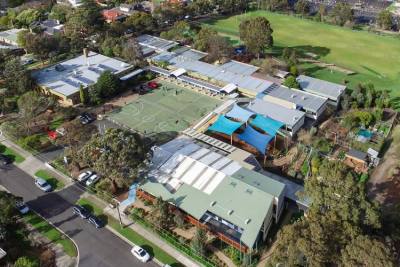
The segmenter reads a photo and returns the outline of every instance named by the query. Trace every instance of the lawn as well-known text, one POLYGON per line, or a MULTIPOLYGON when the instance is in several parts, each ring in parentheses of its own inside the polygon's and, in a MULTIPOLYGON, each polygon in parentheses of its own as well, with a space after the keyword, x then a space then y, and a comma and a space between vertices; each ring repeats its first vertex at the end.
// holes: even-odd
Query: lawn
MULTIPOLYGON (((274 31, 273 36, 274 38, 275 52, 279 52, 282 47, 290 46, 305 52, 310 52, 318 55, 322 61, 335 64, 342 67, 350 69, 357 72, 358 74, 345 77, 349 80, 361 80, 365 82, 370 81, 374 83, 378 87, 394 90, 400 82, 400 69, 397 67, 400 63, 400 38, 388 36, 379 36, 375 34, 364 31, 358 31, 299 18, 292 16, 273 13, 266 11, 255 11, 242 15, 234 16, 224 19, 213 21, 207 23, 223 34, 236 40, 238 39, 238 26, 242 20, 248 17, 261 16, 265 16, 270 21, 274 31)), ((330 76, 323 73, 315 72, 315 76, 330 76)), ((400 90, 396 90, 393 95, 400 96, 400 90)))
POLYGON ((173 132, 178 132, 187 128, 209 112, 216 108, 221 102, 209 96, 204 95, 177 85, 172 83, 164 82, 160 82, 161 86, 151 92, 141 96, 136 100, 126 105, 120 110, 114 113, 110 114, 109 118, 116 123, 121 124, 134 130, 145 134, 173 132))
POLYGON ((25 159, 24 157, 18 154, 18 153, 11 149, 1 144, 0 145, 0 153, 1 153, 9 157, 16 163, 20 163, 24 161, 25 159))
POLYGON ((39 216, 32 212, 30 212, 23 217, 25 222, 33 226, 34 228, 51 241, 61 245, 64 249, 65 253, 72 257, 77 257, 77 251, 75 246, 73 242, 69 238, 65 236, 55 228, 46 221, 39 216))
POLYGON ((39 177, 47 181, 52 187, 52 188, 56 190, 61 189, 65 186, 64 184, 47 171, 45 170, 38 170, 35 174, 35 176, 39 177))
POLYGON ((142 247, 152 256, 164 264, 168 264, 175 267, 182 266, 179 262, 160 248, 151 242, 141 235, 137 233, 128 227, 122 228, 117 220, 109 216, 104 215, 101 208, 98 207, 89 200, 84 198, 82 198, 76 203, 83 206, 90 211, 100 218, 104 221, 106 216, 107 224, 115 230, 133 243, 142 247))

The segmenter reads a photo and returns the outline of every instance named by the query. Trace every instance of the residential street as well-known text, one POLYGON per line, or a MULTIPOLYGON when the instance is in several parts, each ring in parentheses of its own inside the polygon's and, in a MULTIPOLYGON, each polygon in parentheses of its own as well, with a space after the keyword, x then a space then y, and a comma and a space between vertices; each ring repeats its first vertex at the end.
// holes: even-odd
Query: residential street
POLYGON ((120 267, 137 266, 159 266, 153 262, 144 264, 135 259, 130 252, 131 246, 106 229, 97 229, 82 219, 72 214, 71 209, 72 206, 84 192, 75 185, 70 186, 58 192, 44 193, 37 188, 34 184, 34 180, 27 174, 15 166, 11 165, 6 168, 0 170, 0 183, 15 195, 23 197, 28 206, 38 212, 69 235, 77 243, 79 250, 79 266, 85 267, 102 266, 107 267, 116 266, 120 267))

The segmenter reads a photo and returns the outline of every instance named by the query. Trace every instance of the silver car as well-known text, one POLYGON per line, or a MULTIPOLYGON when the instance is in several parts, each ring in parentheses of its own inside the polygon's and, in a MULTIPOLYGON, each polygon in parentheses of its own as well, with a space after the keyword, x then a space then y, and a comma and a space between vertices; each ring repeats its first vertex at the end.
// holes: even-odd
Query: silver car
POLYGON ((35 185, 40 189, 45 192, 50 192, 52 189, 52 187, 48 182, 41 178, 37 177, 35 180, 35 185))

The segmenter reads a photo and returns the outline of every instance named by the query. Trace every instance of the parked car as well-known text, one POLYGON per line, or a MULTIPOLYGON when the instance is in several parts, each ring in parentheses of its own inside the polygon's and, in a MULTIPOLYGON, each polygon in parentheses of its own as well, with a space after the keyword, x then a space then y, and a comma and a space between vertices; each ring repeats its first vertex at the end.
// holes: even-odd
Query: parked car
POLYGON ((91 171, 84 171, 86 172, 82 172, 78 177, 77 180, 80 182, 85 182, 89 177, 93 175, 93 172, 91 171))
POLYGON ((73 214, 75 214, 84 219, 86 219, 90 216, 90 212, 82 206, 80 205, 74 205, 72 209, 73 210, 73 214))
POLYGON ((18 210, 22 215, 27 214, 30 210, 28 206, 23 202, 18 202, 17 204, 16 202, 16 207, 18 210))
POLYGON ((155 89, 159 87, 159 84, 157 82, 151 81, 147 83, 147 86, 150 88, 155 89))
POLYGON ((148 252, 139 246, 136 245, 135 244, 131 250, 131 253, 138 259, 142 262, 144 263, 149 261, 150 260, 150 256, 148 252))
POLYGON ((7 165, 12 163, 12 159, 8 156, 3 154, 0 154, 0 161, 2 165, 7 165))
POLYGON ((79 117, 80 122, 84 125, 92 122, 96 119, 95 118, 94 116, 90 114, 85 112, 86 113, 82 113, 79 117))
POLYGON ((86 186, 90 186, 95 184, 100 178, 99 176, 100 175, 94 174, 88 178, 86 182, 86 186))
POLYGON ((36 177, 35 181, 35 185, 40 189, 45 192, 50 192, 52 189, 52 187, 48 182, 41 178, 37 177, 36 177))
POLYGON ((104 225, 103 221, 101 220, 97 217, 93 215, 90 215, 88 218, 88 222, 92 224, 98 229, 98 228, 102 228, 104 225))

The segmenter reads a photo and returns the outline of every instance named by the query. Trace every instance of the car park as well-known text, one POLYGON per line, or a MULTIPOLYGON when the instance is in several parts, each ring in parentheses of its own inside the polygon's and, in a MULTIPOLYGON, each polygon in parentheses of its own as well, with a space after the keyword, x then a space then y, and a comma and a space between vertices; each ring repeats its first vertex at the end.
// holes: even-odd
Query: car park
POLYGON ((149 261, 150 260, 150 256, 148 252, 141 247, 136 245, 135 244, 131 250, 131 253, 139 260, 144 263, 149 261))
POLYGON ((28 206, 23 202, 18 202, 17 204, 16 202, 16 207, 18 210, 22 215, 27 214, 30 210, 28 206))
POLYGON ((84 219, 86 219, 90 216, 90 212, 87 209, 80 205, 74 205, 72 209, 73 213, 74 214, 75 214, 84 219))
POLYGON ((52 187, 48 182, 41 178, 37 177, 35 179, 35 185, 41 190, 45 192, 50 192, 52 189, 52 187))
POLYGON ((80 182, 85 182, 89 177, 93 175, 93 172, 91 171, 84 171, 86 172, 82 172, 78 177, 77 180, 80 182))
POLYGON ((97 217, 93 215, 91 215, 88 217, 88 221, 91 225, 92 223, 98 230, 98 228, 102 228, 104 225, 103 221, 101 220, 97 217))
POLYGON ((9 157, 3 154, 0 154, 0 161, 2 165, 7 165, 12 163, 12 159, 9 157))
POLYGON ((100 178, 99 175, 95 174, 92 175, 88 178, 86 182, 86 186, 90 186, 95 184, 100 178))

